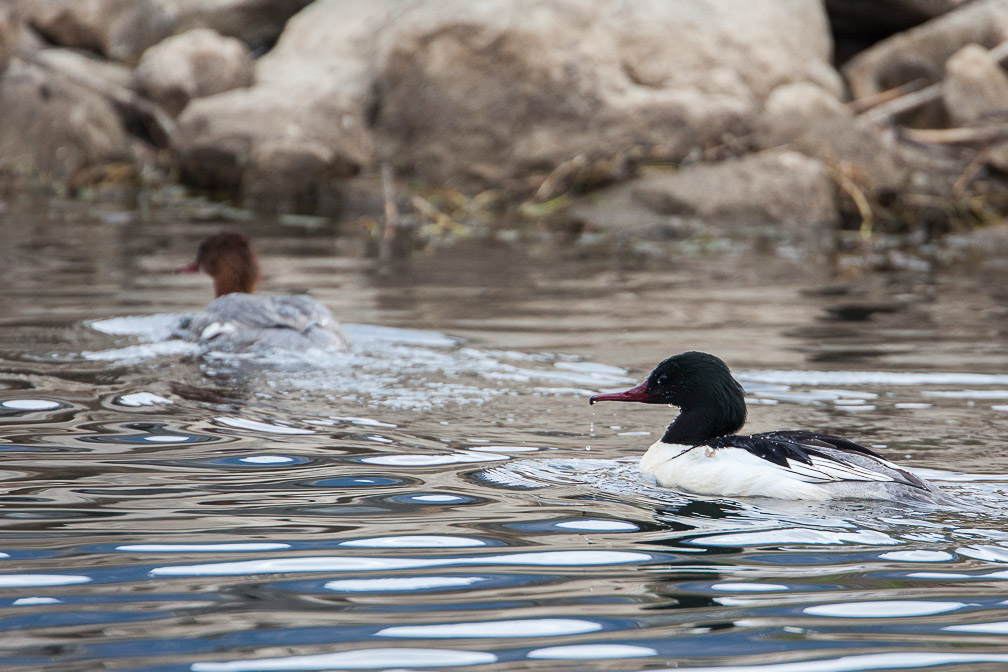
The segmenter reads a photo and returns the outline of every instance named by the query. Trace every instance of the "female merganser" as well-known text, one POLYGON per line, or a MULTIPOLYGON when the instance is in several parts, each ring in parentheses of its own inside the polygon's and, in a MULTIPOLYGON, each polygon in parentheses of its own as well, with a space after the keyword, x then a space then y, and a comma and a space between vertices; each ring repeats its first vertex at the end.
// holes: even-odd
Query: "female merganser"
POLYGON ((812 499, 853 498, 937 501, 942 496, 934 486, 864 447, 843 438, 800 430, 777 431, 750 435, 736 435, 746 420, 744 390, 721 359, 703 352, 686 352, 666 359, 639 385, 624 392, 593 395, 589 401, 632 401, 679 406, 680 412, 661 438, 651 446, 640 461, 640 471, 654 475, 660 485, 705 495, 724 496, 761 496, 785 499, 812 499))
POLYGON ((231 231, 209 236, 199 245, 195 261, 177 268, 177 272, 197 272, 202 270, 213 278, 216 298, 202 311, 192 316, 182 327, 187 336, 201 342, 213 342, 213 346, 231 350, 242 350, 258 346, 294 350, 316 348, 334 351, 347 350, 349 343, 330 311, 312 298, 305 295, 258 296, 253 294, 261 279, 261 270, 256 256, 246 236, 231 231))

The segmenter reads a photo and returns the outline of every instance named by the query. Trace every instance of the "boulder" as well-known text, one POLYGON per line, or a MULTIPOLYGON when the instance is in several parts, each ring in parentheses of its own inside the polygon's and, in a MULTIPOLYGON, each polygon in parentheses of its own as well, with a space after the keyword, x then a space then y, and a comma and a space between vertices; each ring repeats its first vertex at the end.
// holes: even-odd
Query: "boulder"
POLYGON ((256 63, 256 85, 194 100, 181 113, 174 147, 182 179, 189 185, 204 189, 240 192, 255 199, 288 195, 299 198, 329 187, 342 176, 353 175, 374 160, 373 136, 366 121, 375 94, 371 70, 375 49, 374 39, 381 26, 392 20, 399 8, 397 0, 384 0, 371 3, 341 3, 343 11, 334 16, 324 1, 314 3, 292 19, 276 47, 256 63))
POLYGON ((964 47, 949 58, 945 65, 946 75, 942 89, 943 101, 952 123, 957 126, 969 125, 1000 114, 1004 116, 1008 111, 1008 77, 987 49, 975 44, 971 44, 964 47))
POLYGON ((944 75, 944 65, 949 58, 963 47, 973 42, 989 49, 1008 39, 1008 0, 975 0, 953 11, 938 17, 905 32, 897 34, 865 50, 846 63, 842 69, 854 98, 861 98, 920 79, 933 83, 940 82, 944 75))
POLYGON ((91 50, 112 59, 134 63, 145 50, 169 36, 197 28, 210 28, 222 34, 240 39, 255 50, 263 50, 269 47, 280 33, 288 18, 309 4, 309 0, 150 0, 21 0, 25 17, 41 33, 57 45, 91 50))
POLYGON ((612 154, 641 147, 646 158, 679 160, 697 148, 720 144, 725 137, 750 131, 763 99, 776 85, 809 80, 840 96, 840 82, 828 64, 831 42, 820 5, 803 1, 672 3, 657 0, 632 3, 523 0, 500 0, 496 2, 416 2, 384 30, 377 68, 380 91, 376 129, 400 169, 434 181, 461 176, 492 182, 537 171, 544 171, 580 153, 612 154))
POLYGON ((244 43, 234 38, 224 37, 211 29, 196 29, 171 37, 146 50, 133 74, 133 88, 162 106, 170 115, 175 116, 193 99, 252 85, 254 78, 254 68, 251 53, 244 43))
POLYGON ((836 218, 833 183, 823 162, 792 151, 769 151, 716 163, 691 165, 674 172, 644 177, 631 184, 634 197, 654 211, 662 214, 694 217, 706 221, 731 225, 746 224, 808 225, 833 223, 836 218))
POLYGON ((699 148, 719 144, 728 136, 747 133, 756 126, 764 98, 778 86, 809 81, 834 98, 842 96, 842 82, 829 64, 831 41, 821 4, 816 0, 709 0, 703 3, 670 3, 663 0, 581 2, 577 0, 444 0, 375 0, 366 4, 347 0, 317 0, 290 20, 276 47, 256 63, 256 86, 192 101, 179 118, 178 158, 198 187, 227 184, 251 188, 247 175, 270 176, 270 183, 307 186, 313 175, 277 176, 271 170, 293 170, 301 161, 322 162, 326 178, 388 160, 402 173, 433 181, 464 180, 486 185, 546 172, 581 154, 680 160, 699 148), (288 157, 268 169, 257 161, 288 157))
POLYGON ((571 206, 566 213, 570 220, 589 233, 601 233, 613 238, 643 238, 661 240, 675 240, 687 238, 702 231, 707 224, 690 218, 657 212, 636 198, 634 193, 635 179, 627 183, 617 185, 595 192, 589 197, 580 199, 571 206))
POLYGON ((256 200, 288 196, 299 199, 335 184, 341 178, 356 174, 372 157, 372 137, 356 114, 345 106, 340 96, 326 87, 321 87, 314 98, 305 98, 303 90, 285 91, 282 86, 240 89, 192 101, 180 116, 174 146, 183 182, 199 188, 227 192, 240 192, 256 200), (302 114, 301 104, 312 106, 314 114, 302 114))
POLYGON ((25 19, 54 45, 88 50, 116 60, 133 62, 144 49, 171 34, 174 21, 168 5, 157 0, 36 0, 22 2, 25 19))
MULTIPOLYGON (((766 98, 756 131, 756 137, 760 146, 768 148, 788 143, 794 138, 803 136, 810 128, 821 124, 826 120, 851 117, 851 112, 834 94, 811 82, 798 82, 781 85, 772 90, 766 98)), ((812 154, 818 156, 818 152, 812 154)))
POLYGON ((7 167, 22 173, 36 173, 58 180, 65 180, 81 169, 103 163, 123 161, 132 163, 133 157, 131 141, 114 108, 105 97, 67 78, 54 75, 50 70, 14 58, 0 80, 0 107, 4 115, 4 123, 0 125, 0 161, 7 167))
POLYGON ((711 227, 720 230, 769 226, 776 230, 802 232, 819 225, 833 225, 837 219, 834 186, 826 166, 820 161, 789 151, 768 151, 716 163, 688 165, 677 170, 658 170, 596 193, 573 208, 569 215, 589 229, 619 235, 644 235, 663 239, 683 237, 711 227))

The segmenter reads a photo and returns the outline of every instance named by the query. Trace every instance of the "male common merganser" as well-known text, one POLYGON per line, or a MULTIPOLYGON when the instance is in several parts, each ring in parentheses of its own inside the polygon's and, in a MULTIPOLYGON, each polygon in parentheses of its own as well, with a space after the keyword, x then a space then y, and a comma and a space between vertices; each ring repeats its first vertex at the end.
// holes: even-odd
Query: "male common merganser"
POLYGON ((687 352, 667 358, 656 367, 644 382, 624 392, 596 394, 590 398, 591 405, 599 401, 631 401, 679 406, 680 412, 661 438, 651 446, 640 461, 640 471, 654 475, 660 485, 705 495, 724 496, 759 496, 796 500, 800 499, 819 500, 846 498, 935 501, 942 497, 937 488, 872 451, 843 438, 801 430, 778 431, 748 435, 736 435, 746 421, 745 393, 721 358, 702 352, 687 352))
POLYGON ((246 236, 233 232, 222 232, 206 238, 199 246, 195 261, 177 268, 177 272, 197 272, 202 270, 213 278, 215 297, 204 310, 192 316, 182 327, 190 338, 229 350, 242 350, 258 346, 294 350, 316 348, 333 351, 347 350, 349 342, 329 310, 310 297, 303 295, 258 296, 253 293, 261 280, 261 272, 258 260, 246 236))

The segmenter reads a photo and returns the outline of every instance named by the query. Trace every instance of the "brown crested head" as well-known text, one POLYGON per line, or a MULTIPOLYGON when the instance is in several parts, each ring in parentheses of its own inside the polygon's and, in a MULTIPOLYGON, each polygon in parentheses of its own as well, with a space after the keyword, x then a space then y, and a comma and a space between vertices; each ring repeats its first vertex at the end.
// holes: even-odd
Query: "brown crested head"
POLYGON ((213 278, 216 297, 235 292, 253 293, 261 280, 261 270, 256 256, 247 237, 238 232, 222 232, 209 237, 201 242, 194 262, 178 269, 180 271, 203 271, 213 278))

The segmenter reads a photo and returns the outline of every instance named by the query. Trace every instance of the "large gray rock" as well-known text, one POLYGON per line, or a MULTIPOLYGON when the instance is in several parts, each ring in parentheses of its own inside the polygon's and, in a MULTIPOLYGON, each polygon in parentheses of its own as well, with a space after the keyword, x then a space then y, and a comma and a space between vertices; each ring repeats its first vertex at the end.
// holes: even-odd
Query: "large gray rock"
POLYGON ((836 217, 833 182, 824 163, 795 152, 786 151, 759 153, 717 163, 687 166, 675 172, 642 178, 632 185, 635 198, 660 214, 690 216, 706 221, 734 224, 819 224, 832 223, 836 217))
POLYGON ((305 185, 312 175, 283 175, 305 161, 326 167, 326 177, 388 159, 402 172, 437 181, 459 178, 495 183, 550 169, 582 153, 617 155, 623 152, 673 160, 755 127, 765 97, 779 85, 809 81, 837 99, 843 93, 839 77, 829 64, 831 41, 821 4, 816 0, 712 0, 676 4, 661 0, 581 2, 576 0, 376 0, 366 3, 349 0, 318 0, 290 20, 277 46, 257 63, 257 86, 193 101, 179 118, 180 136, 177 149, 190 178, 201 184, 200 171, 212 182, 252 188, 247 176, 255 174, 276 185, 288 182, 305 185))
POLYGON ((845 64, 842 69, 855 99, 867 96, 919 79, 933 83, 941 80, 944 74, 944 63, 955 53, 968 44, 975 43, 990 49, 1008 39, 1008 0, 975 0, 954 11, 936 18, 912 29, 884 40, 860 53, 845 64))
POLYGON ((241 192, 256 198, 307 196, 321 188, 334 185, 338 179, 356 174, 373 156, 372 138, 356 112, 348 109, 328 87, 323 87, 311 98, 306 97, 303 90, 285 91, 283 87, 260 87, 241 89, 192 101, 179 117, 175 147, 183 180, 190 185, 218 191, 241 192), (304 114, 299 105, 311 106, 313 114, 304 114))
POLYGON ((174 19, 167 3, 157 0, 22 0, 22 10, 26 20, 51 42, 59 46, 85 49, 116 60, 134 61, 144 49, 171 34, 174 19))
POLYGON ((942 89, 944 103, 953 124, 959 126, 974 124, 979 121, 1008 113, 1008 77, 997 62, 984 47, 974 44, 970 44, 956 52, 945 64, 946 75, 942 89))
POLYGON ((772 90, 766 99, 759 120, 755 135, 760 145, 767 148, 789 143, 794 139, 803 135, 811 128, 821 124, 826 120, 851 118, 850 110, 830 92, 811 82, 798 82, 779 86, 772 90))
POLYGON ((254 68, 251 53, 246 45, 237 39, 224 37, 211 29, 195 29, 166 39, 145 51, 133 75, 133 85, 136 90, 159 104, 171 115, 176 115, 194 98, 204 97, 237 88, 250 86, 254 80, 254 68))
POLYGON ((697 148, 719 143, 724 136, 748 132, 765 96, 778 84, 811 80, 839 95, 840 86, 828 63, 831 44, 820 4, 800 1, 672 3, 659 0, 634 3, 514 0, 493 2, 415 2, 381 36, 384 47, 376 67, 381 88, 377 129, 400 168, 437 181, 464 174, 490 182, 549 168, 582 152, 614 153, 634 147, 653 158, 678 160, 697 148))
POLYGON ((26 20, 51 41, 61 46, 76 47, 91 50, 113 59, 134 63, 146 49, 171 35, 202 27, 213 29, 222 34, 240 39, 257 51, 269 46, 281 32, 288 18, 308 4, 309 0, 20 0, 26 20))
POLYGON ((20 172, 33 173, 63 181, 84 168, 112 161, 134 162, 131 141, 113 107, 105 97, 62 76, 54 76, 50 70, 14 58, 0 80, 0 106, 4 120, 0 127, 0 160, 8 167, 20 172))
POLYGON ((394 18, 399 2, 384 0, 373 3, 341 3, 343 11, 334 15, 324 2, 314 3, 292 19, 276 47, 256 63, 256 86, 193 100, 179 117, 175 148, 183 180, 192 185, 213 190, 238 191, 257 198, 287 195, 300 197, 333 185, 334 180, 354 174, 374 160, 373 137, 365 119, 373 100, 374 39, 381 26, 394 18))
POLYGON ((837 216, 833 182, 824 163, 790 151, 769 151, 711 164, 695 164, 672 171, 656 171, 598 192, 573 207, 569 215, 590 230, 613 234, 665 238, 684 237, 712 227, 722 233, 742 227, 769 227, 796 232, 808 231, 812 227, 835 224, 837 216))

